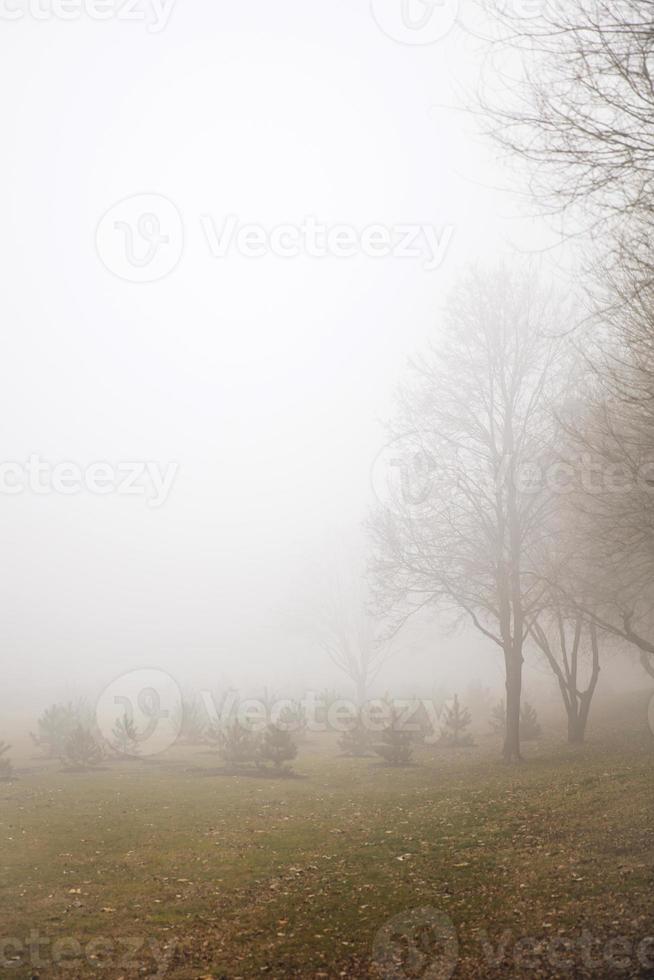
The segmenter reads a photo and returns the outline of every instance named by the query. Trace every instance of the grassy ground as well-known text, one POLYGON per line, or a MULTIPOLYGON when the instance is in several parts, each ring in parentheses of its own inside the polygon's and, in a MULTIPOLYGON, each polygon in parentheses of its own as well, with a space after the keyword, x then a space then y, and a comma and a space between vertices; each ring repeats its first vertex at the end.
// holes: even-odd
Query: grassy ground
POLYGON ((221 775, 216 757, 199 748, 176 749, 161 760, 110 764, 103 772, 64 774, 57 763, 29 770, 16 783, 0 785, 0 908, 1 918, 0 977, 170 977, 351 977, 410 978, 538 976, 654 976, 654 890, 654 738, 645 730, 620 736, 600 732, 587 747, 572 751, 559 741, 544 740, 527 748, 528 763, 514 771, 499 763, 497 742, 472 750, 421 749, 413 767, 393 771, 370 759, 342 759, 330 739, 304 746, 295 767, 300 778, 279 780, 221 775))

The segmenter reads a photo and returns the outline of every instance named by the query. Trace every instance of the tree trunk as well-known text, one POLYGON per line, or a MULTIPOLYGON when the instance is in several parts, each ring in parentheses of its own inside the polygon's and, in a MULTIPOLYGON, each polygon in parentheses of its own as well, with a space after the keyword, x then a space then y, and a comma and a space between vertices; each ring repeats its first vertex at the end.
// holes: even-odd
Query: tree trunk
POLYGON ((579 745, 584 743, 585 739, 586 722, 588 716, 586 715, 568 712, 568 740, 569 744, 574 744, 579 745))
POLYGON ((579 693, 576 688, 577 660, 578 653, 576 647, 574 655, 575 668, 573 680, 575 684, 571 685, 568 714, 568 741, 572 744, 583 744, 585 737, 592 702, 600 676, 600 659, 598 633, 596 626, 592 621, 589 628, 593 658, 592 673, 588 688, 584 693, 579 693))
POLYGON ((515 764, 522 761, 520 749, 520 721, 523 659, 521 651, 512 650, 505 653, 506 675, 506 732, 503 755, 506 764, 515 764))

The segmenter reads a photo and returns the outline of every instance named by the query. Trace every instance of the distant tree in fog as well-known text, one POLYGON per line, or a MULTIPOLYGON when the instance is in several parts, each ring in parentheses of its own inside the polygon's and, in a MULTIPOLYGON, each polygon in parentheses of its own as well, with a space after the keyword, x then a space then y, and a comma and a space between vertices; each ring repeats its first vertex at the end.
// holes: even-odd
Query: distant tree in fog
POLYGON ((466 618, 504 654, 507 705, 504 756, 508 763, 520 760, 520 711, 524 646, 531 618, 541 600, 543 588, 531 565, 550 500, 547 488, 524 487, 525 476, 537 462, 552 455, 556 429, 552 403, 556 401, 562 308, 531 272, 520 268, 483 274, 470 273, 458 286, 446 311, 441 332, 426 354, 413 360, 399 391, 397 413, 388 433, 396 446, 396 462, 408 472, 422 459, 420 494, 403 482, 389 491, 389 501, 376 507, 369 524, 374 552, 373 569, 377 604, 395 632, 418 611, 428 607, 452 610, 466 618))
POLYGON ((293 629, 317 644, 334 666, 348 678, 355 688, 357 703, 362 705, 369 695, 370 689, 392 652, 391 645, 383 635, 378 622, 371 611, 372 602, 365 564, 359 553, 344 549, 326 557, 315 573, 309 576, 312 585, 304 593, 308 596, 292 618, 293 629))

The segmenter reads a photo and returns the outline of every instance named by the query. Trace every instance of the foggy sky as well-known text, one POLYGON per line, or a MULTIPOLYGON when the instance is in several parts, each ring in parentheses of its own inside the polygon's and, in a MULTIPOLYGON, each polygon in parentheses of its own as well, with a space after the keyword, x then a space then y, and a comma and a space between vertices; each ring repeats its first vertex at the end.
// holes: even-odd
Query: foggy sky
MULTIPOLYGON (((481 47, 458 27, 438 43, 417 48, 392 41, 376 25, 366 0, 234 4, 178 0, 166 30, 150 35, 142 23, 19 20, 1 24, 2 172, 3 355, 0 361, 4 461, 23 461, 33 454, 54 462, 149 460, 180 466, 166 505, 154 510, 139 496, 0 495, 3 550, 0 646, 8 666, 2 693, 9 708, 42 692, 110 679, 123 669, 157 665, 197 683, 245 676, 327 678, 330 672, 319 650, 283 632, 278 611, 290 603, 300 570, 319 556, 333 529, 358 529, 371 498, 370 473, 405 360, 438 326, 438 311, 456 277, 471 260, 493 265, 517 246, 538 249, 553 240, 546 223, 526 217, 523 202, 498 188, 504 179, 492 145, 475 135, 475 119, 455 109, 479 77, 481 47), (427 273, 418 260, 387 258, 213 258, 202 237, 202 214, 271 226, 315 216, 325 224, 422 223, 455 229, 442 268, 427 273), (139 193, 161 194, 173 201, 185 222, 185 249, 177 269, 159 282, 135 285, 112 276, 99 259, 94 240, 99 220, 116 202, 139 193)), ((448 640, 454 660, 477 650, 486 676, 498 674, 485 643, 474 636, 448 640)), ((435 662, 431 647, 415 658, 416 677, 435 662)), ((467 655, 464 676, 476 668, 467 655)))

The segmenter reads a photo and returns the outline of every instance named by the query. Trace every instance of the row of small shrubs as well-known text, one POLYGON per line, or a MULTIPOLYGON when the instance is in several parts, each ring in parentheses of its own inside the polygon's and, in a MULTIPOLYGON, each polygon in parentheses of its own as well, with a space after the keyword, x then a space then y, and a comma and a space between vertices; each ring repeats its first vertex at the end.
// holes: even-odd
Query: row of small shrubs
MULTIPOLYGON (((360 717, 355 719, 352 725, 344 732, 339 741, 339 746, 345 755, 359 757, 369 755, 371 751, 380 756, 387 764, 395 766, 408 765, 411 760, 414 746, 424 740, 425 731, 408 731, 404 729, 398 716, 394 715, 376 740, 363 723, 360 717)), ((443 722, 439 743, 449 747, 470 746, 474 744, 472 737, 465 733, 471 722, 470 712, 461 705, 456 695, 451 705, 445 705, 443 709, 443 722)))
MULTIPOLYGON (((193 696, 184 696, 173 718, 173 726, 180 732, 180 741, 193 745, 215 743, 215 727, 210 718, 206 707, 200 698, 193 696)), ((303 741, 307 733, 307 721, 306 712, 301 702, 296 700, 284 707, 278 718, 280 727, 292 731, 297 741, 303 741)), ((338 692, 329 689, 322 692, 316 699, 317 709, 315 719, 318 723, 326 724, 328 711, 331 704, 342 699, 338 692)), ((271 692, 265 689, 258 700, 266 707, 272 708, 278 698, 271 692)), ((226 695, 214 697, 214 707, 220 705, 226 695)))
MULTIPOLYGON (((284 709, 277 726, 271 724, 262 732, 256 732, 237 721, 221 727, 203 724, 196 701, 185 702, 187 741, 196 739, 216 747, 227 769, 250 768, 282 770, 297 756, 297 744, 304 734, 301 704, 284 709)), ((128 759, 139 758, 139 734, 128 715, 118 720, 108 741, 96 737, 93 715, 84 701, 52 705, 39 718, 36 732, 31 738, 52 758, 59 758, 69 768, 82 770, 99 766, 108 754, 128 759)), ((397 715, 393 714, 387 727, 375 737, 365 725, 360 714, 353 713, 339 741, 340 750, 345 756, 362 757, 375 753, 390 765, 405 765, 410 761, 414 745, 423 741, 428 732, 428 718, 420 716, 412 731, 404 730, 397 715)), ((455 696, 452 702, 444 704, 439 745, 454 748, 472 746, 474 741, 468 730, 472 721, 470 712, 455 696)), ((521 737, 526 740, 540 738, 541 732, 535 708, 524 702, 521 713, 521 737)), ((0 781, 13 778, 14 770, 7 756, 10 746, 0 741, 0 781)), ((492 712, 491 727, 495 733, 504 733, 506 718, 504 702, 500 702, 492 712)))
MULTIPOLYGON (((38 733, 31 735, 35 743, 45 749, 48 758, 59 758, 67 768, 79 770, 97 768, 109 756, 131 759, 139 757, 139 734, 131 718, 126 714, 115 722, 110 740, 103 740, 96 736, 93 725, 88 719, 82 702, 53 706, 45 711, 38 722, 38 733)), ((271 725, 262 733, 257 733, 236 722, 221 728, 208 727, 203 733, 203 741, 215 745, 227 767, 234 769, 253 765, 260 769, 270 767, 279 771, 295 758, 298 750, 295 741, 287 731, 271 725)), ((3 752, 9 748, 0 742, 0 779, 9 762, 3 759, 3 752)))
POLYGON ((288 731, 269 724, 263 732, 256 732, 236 721, 221 728, 211 728, 207 734, 210 741, 215 744, 220 756, 228 769, 235 770, 253 767, 260 769, 271 768, 278 772, 288 770, 288 764, 297 756, 298 748, 296 742, 288 731))
MULTIPOLYGON (((414 745, 422 740, 424 734, 404 731, 396 718, 382 731, 377 743, 359 716, 339 739, 339 746, 343 754, 354 757, 364 757, 373 751, 391 765, 407 765, 411 760, 414 745)), ((456 694, 452 703, 443 705, 443 720, 439 742, 441 746, 452 748, 472 747, 475 741, 468 732, 472 719, 469 710, 461 704, 456 694)), ((521 737, 525 740, 538 739, 542 734, 535 709, 526 702, 521 709, 521 737)), ((500 702, 494 710, 491 726, 494 732, 504 734, 506 718, 504 702, 500 702)))

